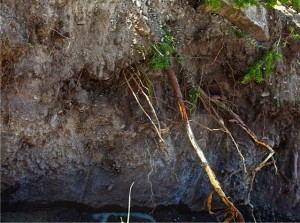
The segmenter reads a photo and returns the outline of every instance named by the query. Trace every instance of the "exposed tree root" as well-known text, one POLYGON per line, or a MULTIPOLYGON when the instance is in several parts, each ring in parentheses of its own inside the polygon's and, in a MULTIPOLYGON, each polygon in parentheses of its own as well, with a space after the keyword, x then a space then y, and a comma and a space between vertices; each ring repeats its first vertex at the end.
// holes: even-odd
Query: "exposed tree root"
POLYGON ((155 110, 148 95, 144 92, 143 87, 145 90, 146 88, 148 92, 150 90, 143 84, 141 78, 140 80, 140 75, 138 70, 135 72, 139 73, 133 77, 132 73, 131 76, 134 81, 138 87, 140 92, 142 93, 151 109, 151 111, 154 117, 159 130, 161 131, 162 130, 160 124, 160 122, 158 118, 155 110))
POLYGON ((211 168, 203 152, 197 143, 192 130, 189 123, 185 106, 183 100, 182 94, 176 77, 174 73, 171 69, 165 69, 172 87, 174 91, 176 99, 178 105, 183 119, 185 123, 185 125, 189 139, 199 158, 202 166, 206 172, 209 178, 211 184, 214 189, 218 194, 223 202, 227 207, 228 209, 227 214, 228 212, 231 216, 224 221, 228 222, 234 218, 238 220, 240 222, 244 222, 244 219, 241 213, 227 197, 222 188, 220 183, 217 179, 215 174, 211 168))
MULTIPOLYGON (((217 106, 221 108, 230 114, 234 119, 228 120, 231 122, 235 123, 241 127, 255 143, 258 146, 262 146, 268 150, 269 150, 269 153, 267 157, 252 171, 250 175, 250 179, 248 189, 246 193, 245 201, 245 205, 251 205, 250 200, 250 194, 252 190, 254 178, 255 178, 256 173, 264 167, 269 165, 273 163, 277 174, 277 168, 273 156, 275 152, 269 144, 261 140, 259 140, 255 133, 250 130, 247 126, 236 113, 235 113, 226 105, 220 101, 216 99, 209 97, 204 90, 200 88, 200 97, 201 97, 205 100, 211 102, 217 106), (272 162, 267 162, 271 159, 272 157, 272 162)), ((220 125, 224 124, 223 120, 220 125)), ((228 134, 232 136, 230 132, 228 134)), ((241 152, 238 149, 239 153, 241 152)), ((205 106, 207 106, 206 103, 205 106)))
MULTIPOLYGON (((230 222, 234 217, 231 213, 230 209, 226 209, 226 210, 219 211, 215 213, 211 211, 212 202, 214 190, 212 190, 209 195, 207 200, 207 204, 208 210, 211 215, 216 215, 216 219, 220 222, 222 221, 220 220, 225 218, 224 223, 230 222), (229 213, 229 215, 231 216, 227 217, 229 213)), ((239 222, 243 222, 244 219, 240 217, 242 217, 242 214, 241 216, 237 216, 238 223, 239 222)))
MULTIPOLYGON (((218 213, 221 213, 225 218, 226 216, 225 223, 235 219, 240 222, 244 222, 243 216, 240 212, 234 205, 232 201, 227 197, 209 164, 202 150, 199 146, 196 140, 188 118, 182 94, 176 77, 172 69, 169 68, 164 70, 166 71, 170 83, 174 92, 175 98, 185 125, 186 131, 189 139, 200 160, 201 165, 207 173, 212 186, 228 209, 218 213)), ((268 156, 251 172, 248 189, 246 193, 245 204, 249 204, 251 207, 250 198, 250 194, 252 190, 254 178, 257 172, 264 167, 275 162, 267 162, 274 156, 274 151, 270 145, 263 141, 258 139, 258 138, 247 126, 238 115, 233 112, 227 105, 216 99, 209 97, 204 90, 200 88, 200 97, 206 109, 213 112, 213 117, 220 125, 223 129, 217 129, 224 131, 230 138, 235 146, 242 161, 244 173, 247 174, 245 159, 238 145, 233 136, 226 126, 223 120, 219 115, 215 108, 210 104, 213 104, 229 113, 234 118, 228 121, 238 124, 249 136, 256 144, 256 145, 265 147, 269 152, 268 156)), ((124 79, 142 111, 147 116, 159 138, 160 144, 163 148, 166 148, 166 144, 162 136, 162 130, 157 116, 155 110, 149 97, 144 90, 148 88, 143 84, 139 74, 135 74, 128 70, 130 77, 138 88, 138 91, 143 95, 151 109, 151 115, 147 113, 141 104, 137 95, 134 91, 129 81, 126 76, 127 73, 124 70, 124 79)), ((208 198, 208 208, 211 214, 211 208, 212 192, 208 198)), ((148 179, 149 181, 149 174, 148 179)))
POLYGON ((216 99, 209 97, 204 90, 200 88, 200 97, 202 97, 208 100, 224 110, 231 114, 234 118, 229 121, 237 123, 241 128, 243 128, 253 141, 258 145, 260 145, 264 147, 274 154, 275 153, 271 146, 267 144, 267 143, 263 141, 258 139, 258 138, 247 126, 241 119, 238 115, 233 112, 230 108, 220 101, 216 99))
MULTIPOLYGON (((212 114, 213 117, 215 121, 219 123, 219 124, 222 128, 225 133, 229 136, 233 143, 236 148, 237 151, 240 157, 242 162, 243 170, 244 174, 247 174, 247 170, 246 166, 245 159, 236 141, 231 133, 225 125, 224 121, 223 120, 219 115, 217 111, 211 106, 212 107, 208 107, 204 101, 203 102, 204 104, 206 109, 210 112, 210 110, 212 110, 214 114, 212 114)), ((200 92, 200 96, 201 98, 201 94, 200 92)))
MULTIPOLYGON (((162 131, 160 127, 159 121, 157 117, 156 113, 152 105, 148 96, 143 90, 137 81, 133 78, 137 85, 139 89, 145 97, 147 101, 151 108, 152 115, 155 117, 157 124, 155 123, 151 117, 145 110, 141 104, 139 99, 137 95, 134 91, 127 78, 125 72, 124 73, 124 78, 128 87, 133 95, 139 106, 143 112, 148 118, 152 125, 155 131, 159 138, 159 142, 161 146, 165 149, 166 149, 166 145, 165 141, 162 137, 162 131)), ((131 76, 132 78, 132 75, 131 76)))

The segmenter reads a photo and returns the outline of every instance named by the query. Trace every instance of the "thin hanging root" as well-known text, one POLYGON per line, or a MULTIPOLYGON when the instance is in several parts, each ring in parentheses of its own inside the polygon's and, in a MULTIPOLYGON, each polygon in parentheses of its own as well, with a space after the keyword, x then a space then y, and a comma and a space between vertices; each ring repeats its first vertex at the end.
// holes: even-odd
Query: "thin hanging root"
POLYGON ((139 84, 135 78, 133 78, 134 82, 135 82, 139 89, 142 93, 151 109, 153 115, 157 123, 158 128, 160 131, 161 133, 161 128, 160 123, 155 110, 152 104, 148 95, 144 92, 142 88, 143 87, 144 88, 148 90, 149 89, 145 86, 143 84, 140 78, 140 77, 137 76, 139 75, 136 75, 139 81, 139 84), (142 87, 140 86, 142 85, 142 87))
POLYGON ((245 159, 240 149, 239 148, 239 147, 233 136, 226 126, 225 125, 222 119, 221 122, 220 120, 222 126, 224 129, 224 130, 229 136, 234 144, 239 155, 242 161, 243 166, 243 170, 246 175, 247 172, 247 167, 246 169, 245 159))
POLYGON ((231 221, 231 220, 235 217, 231 216, 229 217, 226 219, 225 219, 224 223, 227 223, 231 221))
MULTIPOLYGON (((211 215, 215 215, 218 217, 216 217, 218 221, 219 222, 220 222, 219 217, 220 219, 221 215, 223 215, 223 219, 226 215, 230 214, 230 216, 229 217, 225 219, 224 223, 226 222, 230 222, 234 217, 235 219, 235 216, 231 214, 231 213, 230 209, 223 210, 215 213, 211 211, 211 206, 213 205, 211 205, 214 192, 214 190, 212 190, 209 195, 207 200, 207 204, 208 210, 211 215)), ((241 222, 244 220, 240 219, 239 222, 241 222)))
POLYGON ((141 109, 146 116, 147 116, 151 123, 153 127, 159 138, 159 141, 162 147, 165 148, 165 144, 166 146, 164 139, 162 138, 161 131, 156 125, 151 117, 145 110, 141 104, 136 94, 133 90, 124 72, 124 77, 125 81, 127 84, 130 90, 138 104, 141 109))
POLYGON ((230 212, 235 219, 236 217, 238 221, 243 222, 244 222, 244 219, 242 215, 239 211, 234 205, 227 197, 223 190, 222 189, 220 184, 216 177, 215 173, 213 171, 209 165, 205 157, 203 152, 197 143, 192 130, 189 124, 188 120, 186 124, 187 126, 187 131, 190 141, 192 144, 197 154, 200 159, 202 167, 204 168, 214 189, 218 194, 222 200, 223 202, 228 208, 230 212))
POLYGON ((253 188, 253 183, 257 172, 264 167, 271 165, 273 162, 274 161, 268 162, 267 162, 269 158, 270 160, 270 154, 265 160, 252 171, 248 190, 246 193, 245 205, 251 204, 251 200, 250 198, 251 192, 253 188))
POLYGON ((275 172, 278 173, 276 163, 273 157, 275 153, 275 152, 269 144, 263 141, 258 139, 254 132, 252 132, 236 113, 235 113, 227 106, 220 101, 212 98, 208 96, 204 90, 200 88, 200 95, 205 99, 209 101, 214 103, 214 104, 228 112, 228 113, 234 117, 234 119, 230 120, 230 121, 235 123, 239 125, 249 136, 255 143, 258 147, 258 145, 262 146, 268 150, 270 152, 266 158, 253 170, 251 174, 250 185, 247 193, 246 194, 245 204, 250 204, 250 194, 252 190, 254 178, 255 178, 256 173, 264 167, 269 165, 273 163, 275 168, 275 172), (272 159, 272 161, 268 163, 269 159, 272 159))
POLYGON ((246 125, 237 114, 236 114, 227 106, 220 101, 212 98, 208 96, 204 90, 200 88, 200 96, 201 96, 207 100, 208 100, 211 102, 212 102, 232 115, 234 118, 234 119, 230 121, 233 122, 237 123, 241 128, 243 128, 253 141, 258 145, 260 145, 266 148, 272 153, 274 154, 275 153, 271 146, 266 143, 265 142, 258 139, 258 138, 246 125))
POLYGON ((247 126, 236 113, 235 113, 227 106, 220 101, 209 97, 205 92, 204 90, 200 88, 200 95, 204 97, 205 99, 210 101, 217 105, 219 107, 220 107, 229 113, 235 118, 228 121, 233 122, 237 124, 243 129, 245 130, 245 131, 249 136, 255 143, 257 146, 259 145, 264 147, 271 152, 269 154, 267 157, 259 166, 255 168, 256 172, 258 171, 265 166, 264 164, 271 158, 272 158, 276 172, 277 174, 277 167, 273 158, 273 156, 275 153, 275 152, 269 144, 261 140, 259 140, 255 133, 250 130, 247 126))
POLYGON ((224 121, 222 119, 214 108, 212 106, 212 109, 214 113, 217 117, 216 119, 214 116, 214 118, 222 127, 225 133, 228 134, 228 135, 234 144, 239 155, 241 159, 243 167, 243 170, 244 174, 247 174, 247 170, 246 166, 245 159, 240 149, 239 148, 239 147, 233 136, 226 126, 225 125, 224 121))
POLYGON ((154 170, 153 167, 154 152, 153 155, 151 154, 148 143, 146 140, 147 148, 146 146, 149 157, 149 162, 150 170, 147 175, 147 180, 150 185, 150 189, 151 193, 150 200, 152 202, 153 206, 153 208, 151 212, 149 213, 153 213, 156 208, 157 205, 156 205, 154 193, 153 189, 153 185, 150 179, 150 177, 152 174, 154 170))
POLYGON ((181 114, 186 126, 188 136, 190 141, 200 160, 201 166, 203 167, 207 174, 209 178, 211 184, 214 189, 218 194, 222 200, 225 205, 227 206, 228 210, 231 215, 232 218, 230 219, 235 218, 240 222, 245 222, 243 217, 239 210, 235 207, 233 203, 229 200, 224 192, 221 187, 220 183, 217 179, 215 174, 211 168, 203 152, 197 143, 192 130, 190 126, 183 100, 182 94, 176 77, 174 73, 171 69, 165 69, 166 72, 175 94, 176 100, 178 104, 181 114))
POLYGON ((211 208, 212 204, 211 206, 213 196, 214 190, 212 190, 209 195, 207 200, 207 204, 208 210, 211 215, 215 214, 215 213, 211 211, 211 208))

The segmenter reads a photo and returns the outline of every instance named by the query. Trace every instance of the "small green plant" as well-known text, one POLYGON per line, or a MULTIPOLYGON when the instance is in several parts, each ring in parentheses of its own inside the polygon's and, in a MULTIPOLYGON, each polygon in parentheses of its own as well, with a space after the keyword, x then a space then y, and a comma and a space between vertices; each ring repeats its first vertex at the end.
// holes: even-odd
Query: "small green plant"
POLYGON ((221 6, 221 1, 219 0, 205 0, 205 4, 209 6, 213 9, 216 10, 220 8, 221 6))
POLYGON ((153 53, 150 63, 154 68, 154 69, 158 71, 159 70, 165 69, 170 67, 170 63, 169 61, 170 55, 174 52, 174 48, 172 44, 173 38, 169 31, 165 30, 164 29, 165 33, 163 37, 162 42, 152 44, 153 53))
MULTIPOLYGON (((261 1, 255 0, 233 0, 237 7, 242 8, 243 8, 250 5, 256 5, 261 1)), ((299 9, 300 7, 300 1, 298 0, 278 0, 278 2, 282 4, 283 5, 290 5, 295 9, 299 9)), ((221 0, 205 0, 205 4, 209 6, 213 9, 216 10, 220 8, 221 6, 221 0)), ((272 8, 277 4, 277 0, 263 0, 262 3, 269 8, 272 8)))
POLYGON ((245 32, 233 25, 226 25, 222 28, 222 32, 223 31, 227 34, 233 34, 238 38, 244 38, 248 35, 245 32))
POLYGON ((249 5, 256 5, 258 4, 258 0, 235 0, 236 5, 241 8, 243 8, 249 5))
POLYGON ((284 40, 283 44, 281 45, 284 47, 286 47, 288 43, 288 39, 291 38, 294 40, 298 40, 300 37, 300 35, 297 33, 295 33, 295 28, 291 26, 289 28, 290 33, 288 35, 284 40))
POLYGON ((281 104, 280 106, 280 100, 278 99, 276 99, 275 102, 276 107, 279 108, 280 108, 281 104))
POLYGON ((33 46, 31 42, 27 40, 24 42, 25 47, 29 48, 29 49, 33 48, 33 46))
POLYGON ((300 104, 300 98, 294 98, 294 102, 298 104, 300 104))
MULTIPOLYGON (((248 67, 246 71, 243 79, 242 82, 244 84, 254 81, 257 83, 261 83, 264 81, 264 77, 268 77, 267 78, 271 77, 276 61, 279 61, 283 59, 283 58, 282 54, 278 51, 280 51, 281 47, 286 47, 288 43, 288 39, 291 38, 295 40, 299 39, 300 35, 297 33, 295 33, 295 28, 291 26, 290 25, 289 30, 290 32, 287 37, 283 39, 283 43, 278 42, 277 46, 278 47, 274 49, 269 51, 265 54, 263 58, 255 62, 248 67)), ((259 46, 259 48, 264 48, 259 46)))
POLYGON ((197 87, 198 88, 195 87, 191 88, 188 92, 188 100, 191 105, 191 107, 189 109, 190 112, 192 112, 196 109, 197 103, 198 98, 200 97, 200 89, 201 88, 197 87))
POLYGON ((244 84, 254 81, 259 84, 263 82, 264 81, 264 77, 270 78, 274 69, 276 61, 280 61, 283 57, 281 53, 280 54, 278 48, 275 49, 267 52, 263 58, 255 62, 248 67, 245 74, 243 79, 242 82, 244 84))
POLYGON ((295 28, 291 26, 289 28, 290 34, 289 35, 292 39, 297 40, 300 38, 300 35, 297 33, 295 33, 295 28))
POLYGON ((250 35, 236 26, 232 24, 228 25, 226 25, 221 28, 221 29, 224 33, 228 35, 228 34, 233 35, 238 38, 246 40, 247 42, 248 43, 254 47, 257 48, 264 50, 267 50, 268 48, 265 44, 256 40, 250 35))
POLYGON ((154 87, 150 80, 149 81, 149 77, 147 75, 143 75, 142 80, 143 85, 146 87, 148 94, 148 96, 152 97, 154 94, 154 87))

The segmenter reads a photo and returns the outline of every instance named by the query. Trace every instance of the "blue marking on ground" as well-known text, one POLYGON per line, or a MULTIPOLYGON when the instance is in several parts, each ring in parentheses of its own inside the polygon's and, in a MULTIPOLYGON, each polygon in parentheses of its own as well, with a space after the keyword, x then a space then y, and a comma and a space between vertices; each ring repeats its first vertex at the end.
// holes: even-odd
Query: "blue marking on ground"
MULTIPOLYGON (((96 213, 92 214, 92 217, 99 222, 103 223, 107 223, 109 219, 109 217, 113 216, 116 217, 123 217, 127 218, 128 213, 126 212, 107 212, 105 213, 96 213)), ((135 212, 131 213, 130 214, 130 219, 138 218, 139 219, 146 220, 146 222, 156 222, 156 221, 151 215, 143 213, 135 212)))

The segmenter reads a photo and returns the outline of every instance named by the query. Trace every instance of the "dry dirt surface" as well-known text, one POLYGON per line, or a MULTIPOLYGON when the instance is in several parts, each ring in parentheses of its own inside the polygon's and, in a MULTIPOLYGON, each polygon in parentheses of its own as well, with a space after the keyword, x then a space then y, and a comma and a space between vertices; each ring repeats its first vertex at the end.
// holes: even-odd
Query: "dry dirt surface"
MULTIPOLYGON (((82 204, 92 208, 114 205, 127 208, 129 189, 133 181, 131 205, 149 209, 174 205, 183 205, 191 210, 208 212, 206 202, 212 188, 205 172, 201 166, 187 136, 169 80, 163 71, 155 71, 150 63, 152 44, 162 41, 165 26, 173 37, 174 53, 169 57, 188 108, 195 106, 188 114, 196 139, 227 195, 237 205, 242 206, 241 211, 253 221, 252 214, 248 207, 253 206, 253 213, 257 221, 300 221, 300 40, 290 37, 290 27, 294 27, 296 33, 300 33, 300 15, 290 9, 283 8, 267 11, 269 41, 259 42, 224 17, 212 12, 205 12, 198 9, 198 1, 152 0, 115 1, 103 0, 70 1, 66 0, 2 0, 0 18, 1 52, 1 194, 2 207, 9 207, 21 203, 27 206, 41 204, 45 205, 60 201, 82 204), (191 103, 190 94, 196 87, 201 87, 209 96, 230 108, 259 138, 269 144, 276 152, 273 158, 277 165, 271 164, 258 171, 252 185, 251 173, 267 157, 268 152, 263 146, 257 145, 225 109, 205 103, 201 98, 191 103), (282 43, 287 43, 280 50, 284 60, 276 62, 272 76, 260 84, 255 83, 241 84, 245 71, 250 64, 262 58, 266 48, 270 49, 282 43), (151 109, 141 90, 146 91, 157 115, 156 125, 160 125, 165 143, 163 148, 150 120, 141 109, 127 84, 127 79, 145 111, 151 114, 151 109), (232 136, 246 161, 242 163, 232 136), (138 78, 144 85, 141 89, 134 80, 138 78), (246 195, 253 185, 250 197, 246 195), (247 168, 247 174, 243 170, 243 165, 247 168)), ((212 203, 212 210, 220 210, 225 207, 215 194, 212 203)))

